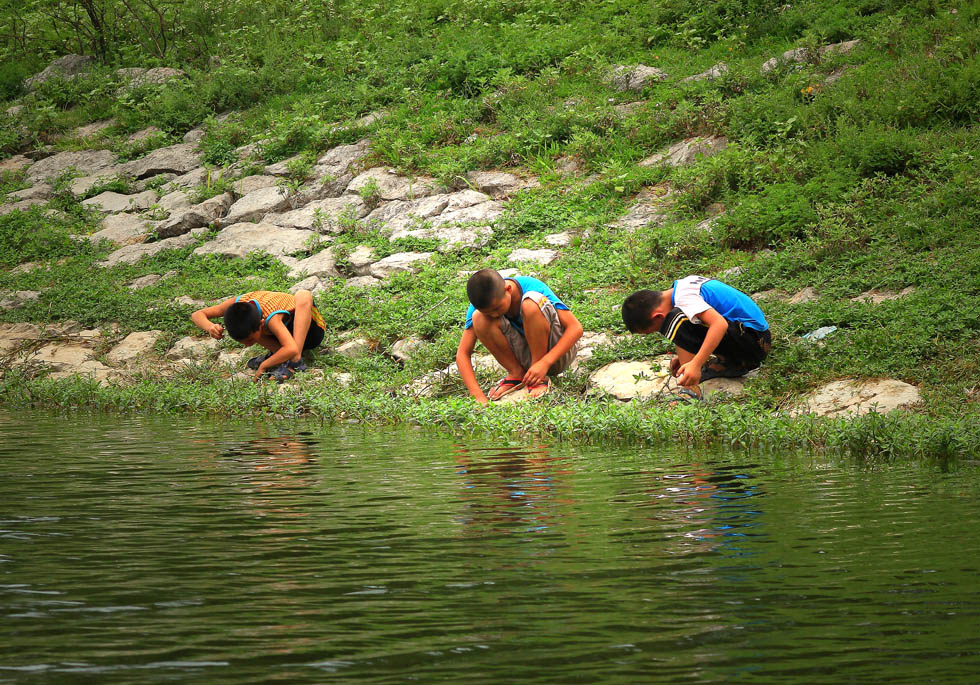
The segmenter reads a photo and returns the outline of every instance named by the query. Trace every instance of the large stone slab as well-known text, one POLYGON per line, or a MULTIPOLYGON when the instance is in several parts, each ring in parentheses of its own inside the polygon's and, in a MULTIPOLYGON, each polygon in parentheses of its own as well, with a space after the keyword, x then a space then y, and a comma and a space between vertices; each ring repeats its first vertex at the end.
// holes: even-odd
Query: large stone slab
POLYGON ((270 213, 277 213, 289 207, 290 202, 286 191, 274 186, 257 189, 237 201, 230 207, 226 216, 217 222, 219 226, 228 226, 241 222, 264 217, 270 213))
POLYGON ((531 262, 543 265, 548 265, 557 259, 558 255, 557 251, 550 249, 546 249, 532 250, 523 248, 519 248, 511 252, 508 256, 508 261, 515 262, 531 262))
POLYGON ((18 349, 23 345, 30 341, 40 338, 42 334, 42 330, 39 326, 29 323, 0 323, 0 356, 5 356, 18 349))
POLYGON ((373 185, 377 190, 377 197, 382 200, 412 200, 434 194, 437 187, 436 183, 433 179, 426 177, 412 178, 398 175, 395 170, 383 167, 375 167, 360 174, 351 181, 346 190, 347 194, 359 194, 368 190, 373 185))
POLYGON ((179 144, 154 150, 144 157, 125 164, 121 168, 123 172, 135 178, 140 179, 164 173, 184 174, 196 169, 201 165, 199 154, 196 149, 196 144, 181 143, 179 144))
POLYGON ((176 211, 167 219, 158 223, 155 230, 158 237, 164 238, 182 235, 197 228, 205 227, 212 223, 217 221, 225 215, 233 203, 233 195, 229 193, 224 193, 208 199, 198 204, 185 209, 176 211))
POLYGON ((347 257, 347 262, 350 266, 351 271, 356 275, 361 276, 366 276, 370 275, 370 268, 373 263, 377 261, 376 250, 372 247, 364 245, 359 245, 354 248, 347 257))
POLYGON ((33 183, 51 177, 55 177, 72 168, 83 175, 94 175, 99 173, 108 174, 114 173, 115 155, 107 150, 87 150, 83 151, 71 151, 58 153, 34 163, 27 171, 27 179, 33 183))
POLYGON ((0 215, 6 215, 16 211, 26 211, 33 207, 45 204, 45 200, 37 198, 24 200, 9 204, 0 205, 0 215))
POLYGON ((207 230, 202 228, 193 230, 187 234, 154 242, 127 245, 112 253, 98 265, 106 268, 110 268, 119 264, 134 264, 144 257, 152 256, 169 249, 181 249, 186 248, 193 244, 201 233, 207 230))
POLYGON ((106 360, 109 364, 117 366, 129 363, 141 356, 144 356, 151 353, 157 340, 162 332, 158 330, 132 332, 106 354, 106 360))
POLYGON ((15 199, 15 201, 32 200, 47 201, 53 196, 53 187, 46 183, 39 183, 31 187, 9 193, 7 197, 15 199))
POLYGON ((82 343, 51 343, 39 349, 30 361, 42 364, 57 369, 68 369, 80 366, 94 357, 94 350, 82 343))
POLYGON ((379 279, 383 279, 395 273, 404 272, 417 273, 421 267, 422 264, 430 261, 434 253, 430 252, 419 253, 415 252, 405 252, 391 255, 373 264, 370 269, 371 276, 379 279))
POLYGON ((725 149, 729 140, 723 136, 690 138, 671 145, 667 150, 653 155, 641 161, 639 166, 650 167, 661 165, 676 167, 690 165, 699 158, 713 156, 725 149))
POLYGON ((160 208, 168 213, 172 213, 178 210, 189 208, 192 204, 187 192, 183 190, 175 190, 164 195, 159 199, 157 203, 160 208))
POLYGON ((391 235, 391 239, 404 238, 429 239, 439 240, 440 244, 438 248, 439 252, 451 252, 463 249, 482 247, 488 244, 493 234, 493 230, 488 226, 444 226, 409 230, 397 231, 391 235))
POLYGON ((0 290, 0 311, 21 308, 28 302, 36 300, 40 297, 40 291, 18 290, 19 291, 0 290))
POLYGON ((215 239, 198 247, 193 253, 199 255, 214 254, 231 257, 243 258, 254 253, 265 253, 275 256, 281 256, 302 251, 318 236, 312 231, 285 228, 269 223, 250 223, 244 222, 234 224, 221 231, 215 239))
POLYGON ((339 198, 328 198, 311 202, 302 207, 283 213, 266 215, 265 221, 286 227, 316 230, 321 233, 341 233, 345 227, 345 219, 355 220, 365 217, 369 209, 358 195, 347 195, 339 198))
POLYGON ((289 278, 299 278, 303 276, 315 276, 321 279, 333 277, 339 278, 343 276, 336 267, 336 261, 332 247, 329 247, 313 255, 296 263, 291 269, 289 273, 289 278))
POLYGON ((110 191, 106 191, 86 200, 82 201, 82 205, 88 208, 108 213, 114 213, 128 211, 139 211, 147 209, 156 203, 157 197, 155 192, 150 189, 141 193, 130 195, 126 195, 110 191))
POLYGON ((105 217, 102 223, 103 229, 89 236, 91 242, 97 242, 104 239, 123 246, 144 242, 153 230, 153 223, 129 213, 120 213, 105 217))
POLYGON ((357 163, 370 153, 370 139, 363 139, 354 144, 337 146, 326 153, 317 160, 316 167, 321 169, 321 173, 341 173, 349 170, 351 166, 357 163))
POLYGON ((608 364, 595 371, 589 378, 589 386, 602 391, 622 401, 627 401, 635 398, 646 399, 656 396, 664 390, 669 378, 670 355, 664 355, 651 361, 619 361, 608 364))
POLYGON ((185 78, 186 74, 182 70, 168 67, 159 67, 149 68, 134 67, 119 69, 114 73, 126 83, 117 90, 117 94, 122 94, 129 90, 148 85, 161 85, 171 80, 185 78))
POLYGON ((921 401, 919 390, 913 385, 894 379, 866 380, 857 380, 852 379, 831 382, 808 395, 793 412, 794 416, 808 413, 825 416, 861 415, 871 412, 884 413, 914 405, 921 401))
POLYGON ((277 186, 278 180, 275 176, 269 175, 253 175, 239 179, 233 183, 232 190, 238 199, 258 190, 277 186))
POLYGON ((15 155, 6 159, 0 160, 0 172, 18 172, 29 167, 34 163, 31 159, 24 155, 15 155))
POLYGON ((669 77, 667 73, 657 68, 641 64, 635 65, 616 65, 609 74, 606 80, 616 91, 639 91, 650 84, 665 80, 669 77))

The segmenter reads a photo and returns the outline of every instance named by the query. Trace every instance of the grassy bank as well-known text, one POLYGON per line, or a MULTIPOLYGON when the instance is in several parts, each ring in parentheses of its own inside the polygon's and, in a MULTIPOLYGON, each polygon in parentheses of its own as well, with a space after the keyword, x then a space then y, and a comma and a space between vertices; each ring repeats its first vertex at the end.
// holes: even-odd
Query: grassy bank
MULTIPOLYGON (((52 80, 28 95, 22 80, 71 47, 71 33, 58 36, 39 14, 19 17, 32 48, 4 38, 0 98, 24 108, 0 123, 0 155, 48 146, 58 150, 106 148, 130 159, 204 125, 203 159, 216 170, 235 161, 234 148, 253 142, 266 163, 302 154, 287 182, 301 184, 315 157, 335 145, 371 136, 372 162, 434 177, 451 189, 472 169, 506 168, 537 177, 542 184, 511 199, 486 247, 438 255, 419 275, 398 274, 374 290, 350 291, 337 282, 317 298, 327 324, 327 350, 353 335, 369 339, 377 352, 359 361, 321 353, 317 367, 354 374, 354 389, 300 386, 291 395, 229 385, 216 373, 199 371, 197 379, 149 380, 130 389, 4 377, 2 403, 18 406, 38 404, 238 413, 311 411, 332 419, 435 421, 467 429, 533 425, 560 434, 658 439, 716 431, 698 440, 742 441, 736 425, 747 426, 748 443, 811 445, 893 454, 974 450, 980 368, 979 321, 974 304, 980 294, 980 134, 980 9, 976 4, 850 0, 838 4, 719 0, 712 2, 469 1, 276 3, 239 0, 165 16, 170 38, 164 51, 121 9, 115 35, 89 79, 52 80), (662 288, 690 272, 719 277, 744 291, 816 289, 816 300, 797 304, 773 299, 762 304, 774 332, 774 351, 742 401, 670 414, 583 398, 586 373, 611 360, 645 358, 668 350, 659 339, 628 339, 600 352, 543 404, 491 414, 470 411, 458 384, 447 384, 439 397, 414 403, 388 392, 452 361, 466 304, 462 272, 486 266, 505 268, 514 247, 542 247, 545 234, 568 230, 576 236, 557 262, 532 269, 567 302, 587 330, 621 333, 618 305, 636 287, 662 288), (825 381, 850 378, 896 378, 919 386, 925 401, 912 417, 792 422, 780 410, 825 381), (636 163, 672 143, 692 135, 725 135, 730 145, 721 153, 684 168, 646 168, 636 163), (669 221, 631 233, 608 226, 645 190, 669 191, 669 221), (118 66, 181 66, 187 78, 118 95, 118 66), (617 91, 605 79, 614 64, 656 65, 670 76, 635 93, 617 91), (383 354, 395 340, 411 335, 429 343, 403 367, 383 354), (763 62, 795 47, 809 47, 811 58, 762 74, 763 62), (866 290, 911 291, 911 295, 877 305, 852 299, 866 290), (818 57, 821 44, 857 39, 862 43, 850 54, 818 57), (722 61, 729 71, 715 80, 680 82, 722 61), (72 135, 78 126, 107 118, 112 126, 88 138, 72 135), (828 324, 839 329, 817 346, 799 337, 828 324), (365 127, 337 128, 377 109, 387 116, 365 127), (708 233, 698 227, 711 205, 726 209, 708 233), (128 135, 151 125, 161 130, 146 142, 128 143, 128 135), (570 160, 580 171, 570 175, 560 172, 570 160)), ((79 322, 89 327, 166 331, 161 346, 195 331, 177 295, 210 301, 255 288, 289 289, 287 269, 275 259, 222 260, 178 250, 107 270, 95 266, 112 248, 71 239, 98 230, 100 220, 67 191, 64 177, 48 205, 0 216, 0 290, 39 290, 42 295, 22 308, 0 312, 0 321, 79 322), (175 275, 139 292, 124 288, 134 277, 173 271, 175 275), (42 268, 18 273, 23 262, 39 262, 42 268)), ((339 253, 366 244, 385 254, 438 247, 432 240, 387 240, 368 225, 352 223, 334 243, 339 253)), ((4 172, 0 197, 28 186, 23 175, 4 172)), ((129 190, 127 179, 113 179, 112 190, 129 190)), ((201 187, 202 197, 222 188, 201 187)))

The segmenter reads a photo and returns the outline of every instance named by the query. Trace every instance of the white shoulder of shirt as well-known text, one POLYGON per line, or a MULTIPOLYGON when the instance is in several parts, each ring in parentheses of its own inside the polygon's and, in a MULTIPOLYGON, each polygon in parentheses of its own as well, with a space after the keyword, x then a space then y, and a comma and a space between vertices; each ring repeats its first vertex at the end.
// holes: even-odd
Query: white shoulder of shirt
POLYGON ((694 275, 678 280, 674 295, 674 305, 679 308, 694 323, 700 323, 696 316, 711 307, 703 298, 700 293, 701 285, 711 279, 701 276, 694 275))

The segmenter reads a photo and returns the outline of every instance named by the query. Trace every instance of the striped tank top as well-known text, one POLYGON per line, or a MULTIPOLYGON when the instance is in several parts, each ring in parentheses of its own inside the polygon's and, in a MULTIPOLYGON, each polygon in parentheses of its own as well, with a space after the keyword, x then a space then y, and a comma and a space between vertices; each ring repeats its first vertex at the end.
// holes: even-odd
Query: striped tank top
MULTIPOLYGON (((291 317, 295 310, 295 298, 292 294, 264 290, 248 292, 235 298, 236 303, 241 300, 254 302, 258 308, 262 322, 261 326, 265 329, 270 318, 277 314, 284 314, 291 317)), ((313 323, 325 330, 325 323, 320 313, 314 303, 311 316, 313 323)))

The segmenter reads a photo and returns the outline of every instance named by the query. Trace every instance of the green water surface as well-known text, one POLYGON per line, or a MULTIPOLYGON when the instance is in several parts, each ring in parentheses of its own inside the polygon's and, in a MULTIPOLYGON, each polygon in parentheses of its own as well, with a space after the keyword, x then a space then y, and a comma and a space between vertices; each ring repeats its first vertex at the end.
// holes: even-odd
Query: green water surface
POLYGON ((792 454, 712 453, 533 442, 494 444, 485 438, 451 439, 404 429, 338 429, 311 423, 252 423, 0 412, 0 682, 241 683, 395 682, 538 683, 731 682, 980 682, 980 469, 975 462, 864 464, 832 457, 792 454))

